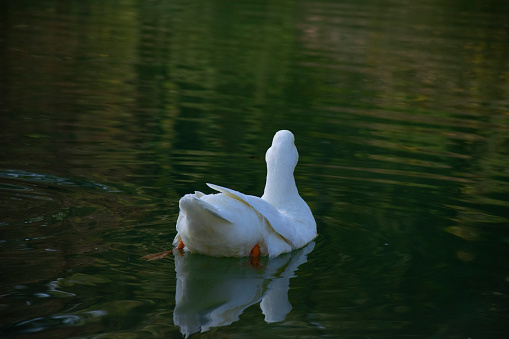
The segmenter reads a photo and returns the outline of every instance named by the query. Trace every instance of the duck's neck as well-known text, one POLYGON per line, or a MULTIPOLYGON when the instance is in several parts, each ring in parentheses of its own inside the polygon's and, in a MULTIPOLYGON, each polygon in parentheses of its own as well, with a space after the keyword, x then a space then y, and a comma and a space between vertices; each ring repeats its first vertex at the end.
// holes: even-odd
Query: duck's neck
POLYGON ((300 198, 295 182, 293 174, 293 169, 273 167, 268 166, 267 173, 267 178, 263 196, 262 198, 278 208, 282 207, 298 197, 300 198))

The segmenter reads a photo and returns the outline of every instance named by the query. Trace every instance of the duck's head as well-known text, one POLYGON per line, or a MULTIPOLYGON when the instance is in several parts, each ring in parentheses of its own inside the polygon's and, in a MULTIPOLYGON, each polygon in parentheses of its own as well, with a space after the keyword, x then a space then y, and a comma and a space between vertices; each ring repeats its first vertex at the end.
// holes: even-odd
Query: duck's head
POLYGON ((267 150, 265 159, 267 163, 268 167, 276 167, 280 169, 287 169, 293 171, 298 161, 298 157, 299 157, 297 149, 295 145, 295 139, 293 133, 287 130, 279 130, 274 136, 271 147, 267 150))

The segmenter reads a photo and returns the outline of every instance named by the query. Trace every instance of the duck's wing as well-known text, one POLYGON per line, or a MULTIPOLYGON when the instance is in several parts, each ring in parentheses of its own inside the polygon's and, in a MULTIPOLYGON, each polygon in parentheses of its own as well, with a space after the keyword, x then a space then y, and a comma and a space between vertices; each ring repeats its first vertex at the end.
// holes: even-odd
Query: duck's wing
POLYGON ((240 192, 214 184, 206 183, 209 187, 224 194, 241 201, 248 205, 265 218, 274 231, 283 237, 293 249, 293 241, 296 237, 295 230, 291 225, 287 217, 283 215, 270 203, 258 197, 250 195, 246 195, 240 192))

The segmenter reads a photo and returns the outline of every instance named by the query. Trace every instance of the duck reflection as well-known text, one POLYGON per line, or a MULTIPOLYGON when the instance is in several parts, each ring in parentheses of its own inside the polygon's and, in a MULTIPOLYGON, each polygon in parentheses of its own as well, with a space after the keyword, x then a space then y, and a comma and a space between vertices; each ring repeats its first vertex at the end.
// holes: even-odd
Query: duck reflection
POLYGON ((180 327, 182 334, 186 337, 198 331, 205 332, 212 327, 226 326, 238 320, 243 311, 250 306, 259 303, 266 322, 270 323, 284 320, 292 308, 288 299, 289 281, 299 266, 307 261, 307 256, 313 249, 316 243, 312 242, 302 249, 273 258, 262 258, 259 263, 253 263, 247 258, 220 258, 188 253, 184 255, 175 255, 175 265, 177 281, 176 292, 176 306, 174 312, 174 324, 180 327))

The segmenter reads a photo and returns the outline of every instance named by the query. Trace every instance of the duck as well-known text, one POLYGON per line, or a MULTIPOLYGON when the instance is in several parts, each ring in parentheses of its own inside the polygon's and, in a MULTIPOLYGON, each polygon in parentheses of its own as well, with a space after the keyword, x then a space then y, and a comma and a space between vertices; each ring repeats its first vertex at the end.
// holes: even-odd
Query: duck
POLYGON ((205 194, 199 191, 184 195, 179 202, 179 214, 176 224, 177 233, 172 244, 180 251, 219 257, 255 257, 266 256, 273 257, 301 248, 313 240, 317 235, 316 223, 309 205, 299 195, 295 181, 294 172, 299 157, 293 133, 287 130, 281 130, 276 132, 265 156, 267 167, 266 181, 263 195, 259 197, 245 194, 232 189, 209 183, 206 185, 219 193, 205 194))

